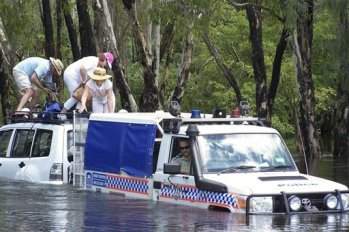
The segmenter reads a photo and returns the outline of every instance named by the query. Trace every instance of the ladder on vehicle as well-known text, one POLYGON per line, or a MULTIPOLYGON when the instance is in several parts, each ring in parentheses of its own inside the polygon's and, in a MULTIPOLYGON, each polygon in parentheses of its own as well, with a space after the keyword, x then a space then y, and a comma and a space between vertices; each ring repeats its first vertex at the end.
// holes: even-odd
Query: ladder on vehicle
POLYGON ((74 147, 73 170, 73 186, 79 187, 80 188, 84 188, 85 186, 84 169, 84 147, 86 139, 88 123, 88 117, 78 114, 77 115, 74 110, 73 119, 73 125, 74 135, 73 139, 74 147))

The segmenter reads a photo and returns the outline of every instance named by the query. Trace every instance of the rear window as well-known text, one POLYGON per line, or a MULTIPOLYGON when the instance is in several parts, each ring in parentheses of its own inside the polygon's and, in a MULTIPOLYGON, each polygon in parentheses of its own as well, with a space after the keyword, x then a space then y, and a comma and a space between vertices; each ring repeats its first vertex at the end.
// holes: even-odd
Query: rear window
POLYGON ((13 130, 8 130, 6 131, 0 131, 0 157, 6 157, 8 147, 8 143, 9 144, 12 133, 13 130))
POLYGON ((51 130, 46 130, 38 129, 35 135, 33 149, 31 157, 42 157, 49 156, 51 148, 52 141, 52 137, 53 133, 51 130))
POLYGON ((11 157, 16 158, 29 157, 32 143, 32 141, 34 134, 34 130, 20 129, 15 131, 17 132, 16 133, 14 141, 13 149, 12 150, 11 157))

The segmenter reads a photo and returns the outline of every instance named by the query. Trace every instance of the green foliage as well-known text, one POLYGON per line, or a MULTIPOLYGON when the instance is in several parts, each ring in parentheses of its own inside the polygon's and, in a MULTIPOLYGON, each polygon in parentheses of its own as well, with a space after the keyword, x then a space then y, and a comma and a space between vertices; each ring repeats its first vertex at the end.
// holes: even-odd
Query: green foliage
POLYGON ((31 56, 40 56, 44 55, 44 34, 40 17, 39 9, 36 1, 27 1, 16 0, 12 1, 2 1, 0 5, 0 13, 3 20, 7 35, 10 41, 12 46, 21 54, 26 57, 31 56))
MULTIPOLYGON (((222 108, 229 112, 234 107, 236 100, 233 90, 218 67, 201 38, 203 32, 207 31, 213 44, 217 48, 223 59, 225 64, 234 75, 240 87, 243 98, 250 103, 252 114, 255 114, 255 87, 254 74, 251 59, 251 46, 249 38, 249 27, 245 10, 235 8, 226 0, 197 0, 175 1, 146 0, 137 2, 137 14, 142 28, 145 29, 149 23, 160 23, 162 33, 166 24, 172 22, 175 26, 175 32, 170 51, 171 55, 168 68, 164 58, 161 62, 159 83, 164 84, 165 92, 165 99, 168 99, 176 85, 183 47, 183 41, 188 31, 189 22, 194 22, 194 51, 191 69, 191 75, 185 87, 185 92, 182 102, 182 111, 189 111, 193 108, 200 108, 203 112, 210 113, 217 107, 222 108), (153 6, 148 8, 151 1, 153 6)), ((294 140, 295 132, 295 113, 298 108, 298 91, 292 47, 292 36, 296 25, 297 13, 302 12, 305 6, 301 0, 271 0, 263 1, 262 20, 264 58, 266 68, 268 83, 270 82, 275 51, 282 30, 285 25, 291 34, 288 46, 283 58, 281 70, 281 78, 273 109, 273 125, 285 136, 294 140), (279 19, 285 19, 285 24, 279 19)), ((315 83, 316 111, 317 117, 323 112, 328 111, 335 101, 338 79, 340 75, 339 71, 343 48, 339 48, 340 40, 345 38, 340 33, 338 26, 339 15, 337 11, 347 4, 345 0, 336 0, 330 1, 320 0, 315 2, 312 65, 312 72, 315 83)), ((4 22, 12 47, 25 56, 44 56, 44 36, 38 3, 41 1, 2 0, 0 4, 0 14, 4 22)), ((133 94, 138 102, 143 90, 143 69, 140 64, 132 30, 121 1, 116 1, 114 5, 116 10, 114 18, 115 33, 117 34, 121 61, 124 65, 127 78, 133 94)), ((63 60, 66 65, 72 63, 69 38, 63 22, 62 48, 63 60)), ((73 12, 74 22, 78 22, 76 14, 74 1, 69 1, 69 9, 73 12)))

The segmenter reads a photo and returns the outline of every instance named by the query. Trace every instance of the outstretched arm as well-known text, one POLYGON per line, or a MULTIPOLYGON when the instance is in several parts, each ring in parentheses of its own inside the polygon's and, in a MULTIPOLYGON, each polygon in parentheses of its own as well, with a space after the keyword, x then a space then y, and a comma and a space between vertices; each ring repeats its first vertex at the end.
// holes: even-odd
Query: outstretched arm
POLYGON ((87 79, 87 72, 86 68, 82 65, 80 67, 80 79, 81 83, 86 83, 87 79))
POLYGON ((87 86, 85 86, 84 91, 81 98, 81 108, 79 109, 79 113, 81 113, 85 110, 87 109, 86 106, 86 102, 88 98, 89 92, 89 87, 87 86))
POLYGON ((31 82, 33 83, 39 88, 44 91, 48 94, 50 94, 52 91, 49 89, 44 87, 38 77, 36 73, 34 72, 31 77, 31 82))
POLYGON ((115 96, 112 89, 109 89, 107 93, 107 97, 108 111, 109 113, 113 113, 115 110, 115 96))

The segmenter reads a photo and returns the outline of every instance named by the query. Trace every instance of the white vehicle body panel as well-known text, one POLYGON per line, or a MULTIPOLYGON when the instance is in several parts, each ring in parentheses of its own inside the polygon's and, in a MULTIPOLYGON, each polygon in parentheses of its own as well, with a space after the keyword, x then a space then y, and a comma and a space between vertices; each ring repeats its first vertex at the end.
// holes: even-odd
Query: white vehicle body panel
MULTIPOLYGON (((67 159, 67 132, 72 130, 72 124, 67 124, 57 125, 53 124, 33 123, 12 123, 4 126, 0 128, 0 131, 11 129, 14 130, 8 148, 7 157, 0 157, 0 177, 3 177, 11 179, 20 180, 39 183, 47 183, 58 184, 67 183, 68 179, 67 170, 69 163, 67 159), (52 131, 52 143, 47 145, 50 149, 49 154, 45 154, 41 157, 10 157, 16 132, 23 129, 26 130, 45 130, 52 131), (63 180, 50 180, 50 170, 53 164, 56 163, 63 164, 63 180), (21 163, 23 167, 19 167, 21 163)), ((34 148, 32 143, 31 150, 34 148)))
POLYGON ((205 175, 206 178, 212 180, 225 184, 228 188, 230 192, 238 193, 243 195, 264 194, 279 194, 283 191, 289 193, 300 193, 304 192, 308 193, 315 192, 325 192, 339 190, 343 191, 348 189, 347 187, 341 184, 321 178, 316 177, 308 175, 301 174, 298 172, 278 172, 260 173, 262 172, 254 173, 249 172, 247 173, 239 173, 219 174, 221 175, 213 174, 209 174, 205 175), (280 180, 275 180, 265 181, 258 179, 261 177, 276 177, 276 179, 281 176, 280 180), (292 179, 292 177, 304 177, 304 179, 292 179), (283 176, 286 179, 282 179, 283 176))

